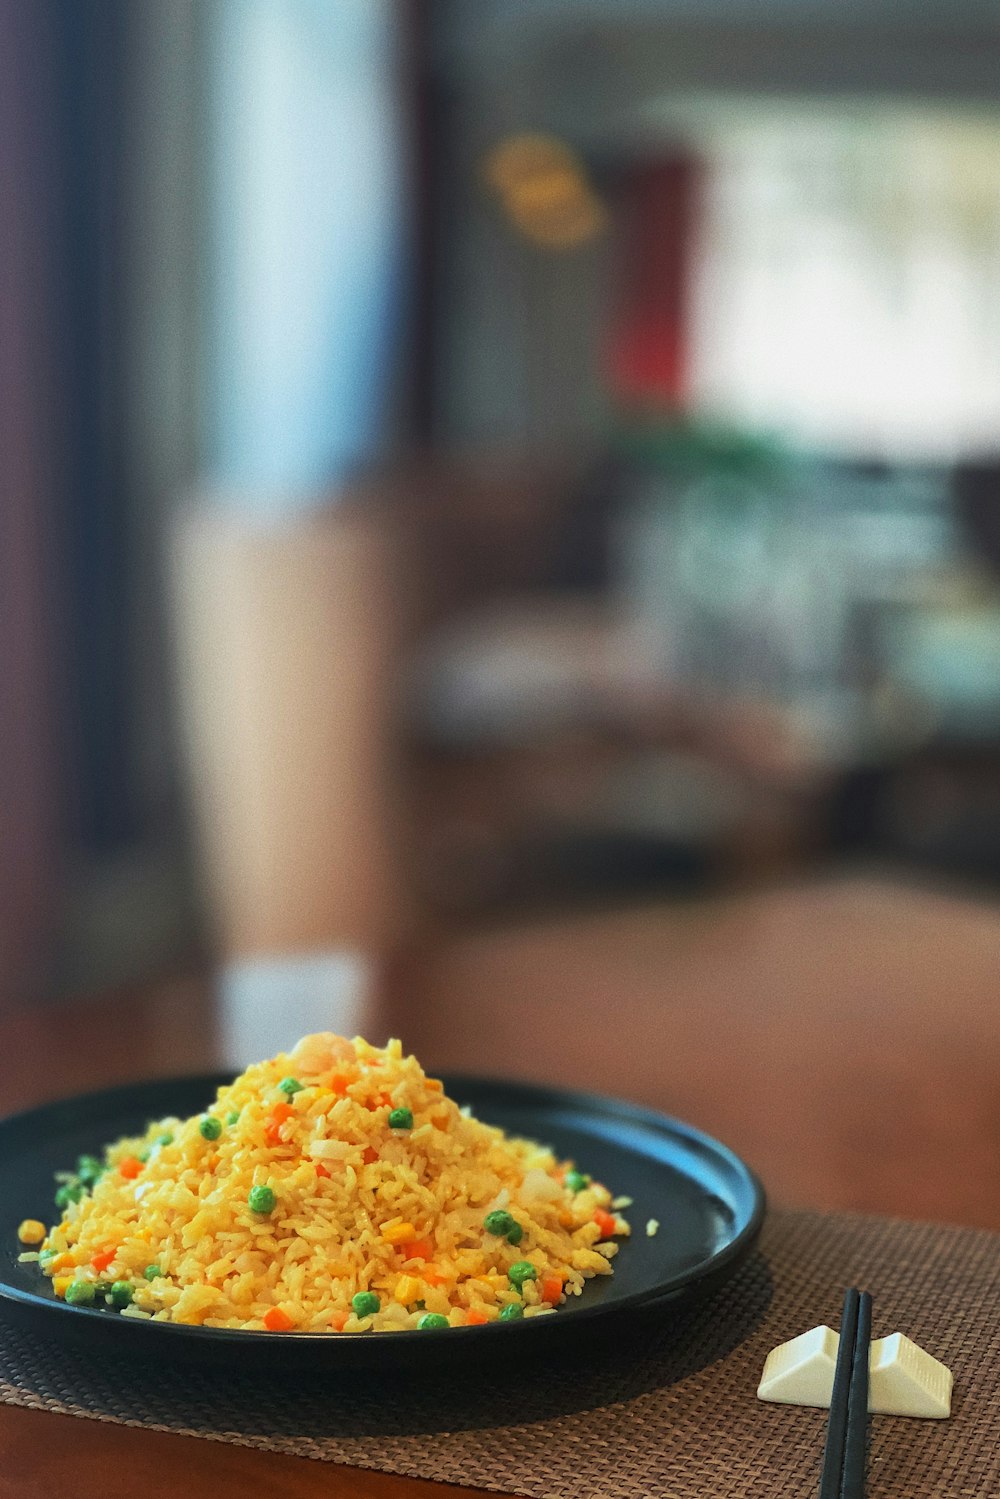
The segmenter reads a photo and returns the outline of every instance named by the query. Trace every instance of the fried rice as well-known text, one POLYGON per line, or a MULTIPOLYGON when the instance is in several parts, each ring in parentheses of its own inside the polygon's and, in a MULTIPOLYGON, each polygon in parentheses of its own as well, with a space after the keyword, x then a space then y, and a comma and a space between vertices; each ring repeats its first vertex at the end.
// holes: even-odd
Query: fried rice
POLYGON ((199 1116, 154 1120, 141 1136, 119 1140, 66 1176, 57 1195, 64 1214, 52 1228, 30 1219, 20 1235, 58 1295, 75 1305, 112 1305, 128 1317, 255 1331, 374 1332, 461 1326, 544 1315, 581 1292, 588 1278, 608 1275, 628 1224, 613 1210, 611 1193, 542 1145, 510 1137, 471 1116, 393 1040, 384 1048, 323 1033, 306 1037, 291 1051, 247 1068, 199 1116))

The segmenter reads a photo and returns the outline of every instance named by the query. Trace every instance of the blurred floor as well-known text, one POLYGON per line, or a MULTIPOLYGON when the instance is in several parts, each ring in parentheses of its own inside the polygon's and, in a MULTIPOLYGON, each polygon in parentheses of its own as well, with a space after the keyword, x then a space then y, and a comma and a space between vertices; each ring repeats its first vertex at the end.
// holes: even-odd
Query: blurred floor
POLYGON ((873 1211, 1000 1228, 1000 1053, 995 1022, 1000 926, 994 909, 945 895, 865 880, 815 884, 684 905, 670 904, 467 936, 418 961, 399 987, 400 1003, 390 1022, 407 1044, 442 1070, 502 1073, 600 1090, 670 1111, 717 1134, 753 1162, 776 1202, 873 1211))
MULTIPOLYGON (((878 1212, 1000 1228, 1000 1056, 995 1019, 1000 927, 994 909, 970 900, 872 879, 852 879, 688 903, 671 903, 428 940, 401 959, 368 1029, 374 1040, 395 1032, 434 1069, 505 1074, 601 1090, 671 1111, 719 1135, 752 1162, 776 1203, 878 1212)), ((0 1095, 9 1109, 117 1080, 213 1066, 219 1055, 209 983, 188 978, 148 989, 9 1014, 0 1023, 0 1095)))

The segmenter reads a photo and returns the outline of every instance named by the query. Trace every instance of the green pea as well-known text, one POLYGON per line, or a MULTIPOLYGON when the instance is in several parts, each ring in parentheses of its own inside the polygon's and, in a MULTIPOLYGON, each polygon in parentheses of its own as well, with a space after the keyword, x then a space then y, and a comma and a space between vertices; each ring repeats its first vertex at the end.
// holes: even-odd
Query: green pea
POLYGON ((65 1290, 65 1300, 68 1304, 82 1306, 92 1305, 95 1300, 96 1291, 93 1283, 84 1281, 74 1281, 65 1290))
POLYGON ((511 1303, 502 1308, 499 1314, 499 1320, 513 1320, 523 1317, 523 1307, 518 1303, 511 1303))
POLYGON ((447 1317, 440 1314, 432 1313, 425 1313, 419 1320, 417 1326, 418 1330, 436 1330, 448 1328, 450 1325, 447 1317))
POLYGON ((376 1293, 369 1291, 363 1291, 355 1294, 352 1298, 352 1309, 358 1318, 362 1318, 376 1314, 380 1308, 380 1300, 376 1293))
POLYGON ((413 1115, 411 1110, 407 1108, 398 1108, 391 1111, 388 1118, 389 1128, 394 1129, 410 1130, 413 1126, 413 1115))
POLYGON ((162 1147, 170 1146, 173 1143, 174 1137, 172 1133, 166 1132, 157 1137, 156 1144, 162 1147))
POLYGON ((228 1113, 226 1122, 228 1126, 234 1126, 239 1120, 241 1112, 233 1110, 228 1113))
POLYGON ((54 1199, 56 1207, 64 1210, 69 1204, 78 1202, 84 1194, 84 1186, 80 1183, 72 1184, 66 1183, 56 1191, 54 1199))
POLYGON ((506 1236, 508 1242, 513 1245, 519 1244, 523 1237, 524 1231, 521 1224, 514 1222, 512 1227, 506 1236))
POLYGON ((146 1147, 137 1152, 137 1159, 144 1164, 149 1160, 151 1153, 151 1147, 146 1147))
POLYGON ((507 1237, 516 1225, 511 1213, 501 1210, 496 1210, 488 1214, 484 1220, 483 1226, 487 1233, 499 1237, 507 1237))
POLYGON ((583 1190, 590 1185, 590 1177, 575 1170, 571 1170, 566 1173, 564 1180, 564 1184, 567 1189, 575 1194, 583 1190))
POLYGON ((248 1204, 253 1212, 264 1215, 272 1213, 277 1203, 276 1194, 270 1186, 264 1185, 252 1187, 248 1195, 248 1204))
POLYGON ((277 1087, 289 1097, 302 1090, 303 1086, 296 1078, 289 1076, 281 1080, 277 1087))
POLYGON ((85 1185, 93 1185, 103 1173, 104 1169, 103 1162, 95 1156, 89 1155, 81 1155, 77 1164, 77 1173, 80 1181, 85 1185))
POLYGON ((51 1263, 52 1259, 56 1257, 58 1251, 51 1249, 45 1249, 40 1251, 38 1261, 40 1268, 44 1268, 51 1263))
POLYGON ((115 1308, 121 1309, 130 1304, 133 1298, 133 1289, 130 1283, 126 1281, 115 1281, 111 1286, 107 1297, 115 1308))
POLYGON ((151 1282, 157 1278, 161 1277, 162 1273, 160 1266, 156 1264, 151 1264, 144 1269, 143 1274, 146 1280, 151 1282))
POLYGON ((199 1120, 199 1131, 204 1139, 211 1141, 218 1139, 222 1131, 222 1123, 217 1116, 206 1114, 199 1120))
POLYGON ((532 1281, 537 1279, 537 1269, 529 1261, 524 1260, 513 1263, 509 1268, 507 1274, 511 1284, 520 1290, 526 1281, 532 1281))

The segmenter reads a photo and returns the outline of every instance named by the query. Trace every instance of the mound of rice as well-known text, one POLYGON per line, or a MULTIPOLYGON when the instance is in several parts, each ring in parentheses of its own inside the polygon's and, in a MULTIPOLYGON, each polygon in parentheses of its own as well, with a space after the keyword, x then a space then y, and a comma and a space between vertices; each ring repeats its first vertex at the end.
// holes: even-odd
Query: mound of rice
POLYGON ((468 1116, 395 1040, 382 1049, 329 1034, 307 1036, 290 1052, 246 1069, 201 1116, 153 1122, 143 1136, 109 1145, 88 1189, 74 1179, 62 1219, 31 1254, 62 1296, 78 1305, 108 1300, 128 1316, 247 1330, 398 1331, 429 1325, 461 1327, 517 1316, 543 1316, 595 1275, 611 1275, 617 1237, 630 1229, 612 1210, 610 1193, 537 1144, 512 1138, 468 1116))

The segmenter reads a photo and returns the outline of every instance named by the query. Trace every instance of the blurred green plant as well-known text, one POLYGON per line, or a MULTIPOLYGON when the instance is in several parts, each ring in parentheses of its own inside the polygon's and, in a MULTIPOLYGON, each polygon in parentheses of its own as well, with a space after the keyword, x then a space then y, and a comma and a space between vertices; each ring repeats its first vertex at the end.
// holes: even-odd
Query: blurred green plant
POLYGON ((633 415, 621 421, 612 435, 613 451, 624 460, 683 482, 697 481, 712 476, 723 477, 757 487, 763 487, 772 492, 791 476, 792 457, 778 440, 728 425, 694 418, 657 413, 646 417, 633 415))

